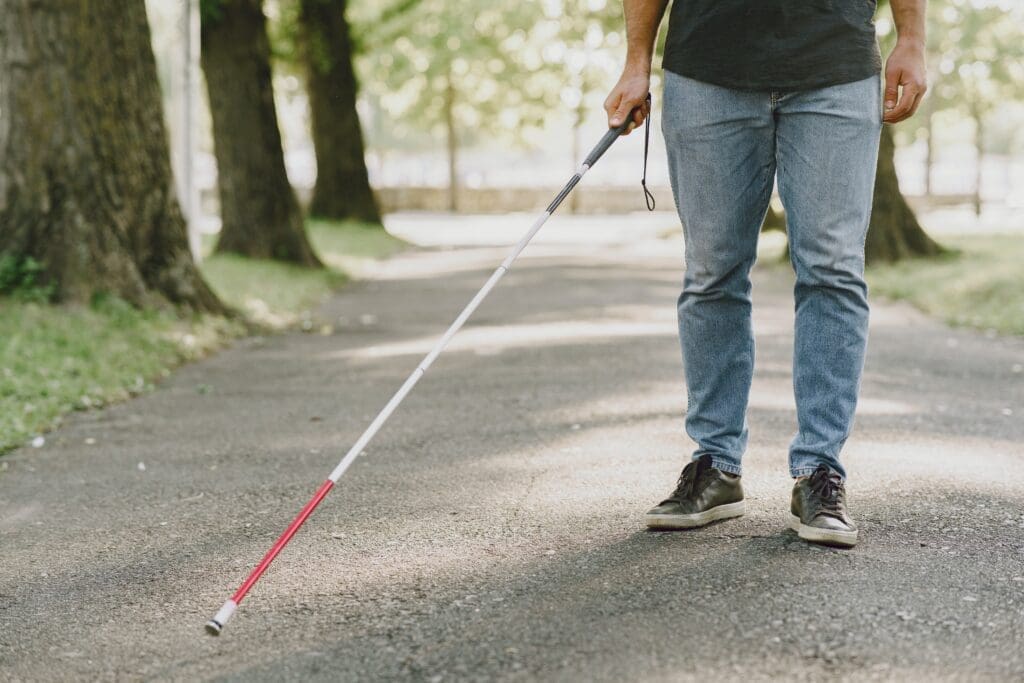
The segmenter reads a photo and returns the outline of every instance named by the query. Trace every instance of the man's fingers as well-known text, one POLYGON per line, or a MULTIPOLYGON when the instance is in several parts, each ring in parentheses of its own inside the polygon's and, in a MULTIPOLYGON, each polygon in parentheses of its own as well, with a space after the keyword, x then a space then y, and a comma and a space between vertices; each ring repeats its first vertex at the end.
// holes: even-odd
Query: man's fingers
POLYGON ((885 77, 886 83, 884 95, 884 108, 887 113, 893 110, 896 106, 899 94, 898 87, 901 74, 899 71, 887 71, 885 77))
POLYGON ((632 111, 632 110, 640 103, 629 99, 623 98, 620 102, 615 112, 612 116, 609 122, 611 127, 616 127, 627 119, 632 111))
POLYGON ((904 106, 902 99, 899 109, 894 110, 894 115, 892 119, 889 123, 898 123, 908 119, 913 115, 921 99, 921 94, 917 93, 913 98, 903 97, 908 103, 904 106))
POLYGON ((924 95, 924 90, 918 90, 907 112, 900 120, 904 120, 908 119, 914 115, 923 99, 924 95))
POLYGON ((889 111, 886 120, 892 123, 894 123, 907 119, 913 112, 915 107, 915 103, 921 93, 921 88, 915 83, 909 83, 903 85, 898 102, 895 107, 889 111))
POLYGON ((615 119, 616 111, 618 108, 622 96, 621 92, 613 91, 606 100, 603 107, 609 116, 609 124, 613 127, 619 124, 615 119))
MULTIPOLYGON (((611 127, 616 128, 629 117, 630 110, 628 109, 623 110, 620 105, 620 109, 615 113, 611 127)), ((623 135, 628 135, 636 125, 631 119, 626 129, 623 133, 623 135)))
POLYGON ((927 85, 922 83, 919 87, 911 106, 910 110, 908 114, 908 118, 915 114, 924 98, 925 93, 927 89, 927 85))

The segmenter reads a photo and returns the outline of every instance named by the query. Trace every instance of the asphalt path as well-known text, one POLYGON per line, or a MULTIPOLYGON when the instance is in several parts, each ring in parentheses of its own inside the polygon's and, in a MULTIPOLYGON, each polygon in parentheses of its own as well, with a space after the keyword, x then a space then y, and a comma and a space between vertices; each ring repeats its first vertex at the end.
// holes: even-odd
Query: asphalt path
POLYGON ((785 529, 790 489, 785 450, 795 427, 791 382, 792 276, 786 267, 758 267, 755 277, 757 368, 750 408, 751 445, 744 464, 748 515, 691 532, 656 533, 643 530, 642 514, 670 491, 692 447, 683 430, 684 390, 674 322, 682 255, 679 239, 619 229, 600 241, 552 224, 554 238, 531 247, 273 566, 218 639, 205 635, 202 625, 231 593, 505 253, 485 240, 403 253, 333 298, 317 313, 324 329, 252 339, 173 374, 149 395, 100 411, 75 414, 39 448, 24 448, 0 459, 0 680, 598 680, 1022 680, 1024 674, 1024 341, 946 328, 901 305, 876 302, 857 426, 845 452, 850 507, 862 530, 862 543, 850 552, 810 546, 785 529))

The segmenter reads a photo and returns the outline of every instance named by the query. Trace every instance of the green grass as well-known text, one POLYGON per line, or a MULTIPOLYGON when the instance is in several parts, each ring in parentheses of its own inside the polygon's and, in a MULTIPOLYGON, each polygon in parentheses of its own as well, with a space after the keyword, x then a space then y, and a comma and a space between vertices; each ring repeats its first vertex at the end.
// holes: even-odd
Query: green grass
MULTIPOLYGON (((115 299, 101 300, 90 306, 55 306, 42 303, 28 291, 0 299, 0 455, 58 425, 62 415, 119 401, 148 390, 173 367, 206 354, 251 329, 242 321, 206 316, 183 319, 169 312, 139 311, 115 299)), ((358 274, 370 260, 390 255, 404 244, 378 228, 356 223, 309 222, 309 234, 327 269, 316 270, 229 255, 213 255, 204 260, 201 270, 221 299, 244 313, 250 323, 275 330, 307 320, 310 312, 353 273, 358 274)))
POLYGON ((321 301, 346 280, 345 274, 329 269, 317 270, 264 260, 254 260, 230 254, 220 254, 206 258, 201 267, 204 276, 222 300, 234 308, 244 312, 246 317, 257 324, 273 328, 281 328, 293 324, 311 308, 321 301))
POLYGON ((995 331, 1003 334, 1024 335, 1024 238, 1018 235, 965 235, 942 237, 942 244, 952 249, 951 253, 935 259, 915 259, 888 265, 871 266, 868 270, 868 280, 873 293, 892 299, 906 300, 921 310, 950 324, 995 331))
MULTIPOLYGON (((327 267, 323 269, 309 269, 273 261, 249 259, 229 254, 210 254, 203 262, 201 271, 223 301, 243 312, 253 322, 274 328, 289 326, 308 318, 309 311, 323 301, 352 275, 359 276, 368 261, 385 257, 402 248, 404 243, 377 227, 354 222, 333 222, 321 220, 310 220, 307 225, 312 244, 327 267)), ((211 237, 204 246, 211 252, 215 242, 211 237)))
POLYGON ((153 382, 177 364, 198 357, 244 329, 241 324, 214 317, 183 320, 169 313, 139 311, 118 300, 101 301, 89 307, 73 307, 0 299, 0 454, 57 425, 61 416, 72 411, 101 406, 150 389, 153 382))
POLYGON ((360 270, 368 261, 382 258, 393 254, 405 246, 404 242, 377 227, 355 222, 334 222, 317 219, 312 219, 307 222, 308 232, 315 249, 325 263, 329 266, 351 272, 360 270))

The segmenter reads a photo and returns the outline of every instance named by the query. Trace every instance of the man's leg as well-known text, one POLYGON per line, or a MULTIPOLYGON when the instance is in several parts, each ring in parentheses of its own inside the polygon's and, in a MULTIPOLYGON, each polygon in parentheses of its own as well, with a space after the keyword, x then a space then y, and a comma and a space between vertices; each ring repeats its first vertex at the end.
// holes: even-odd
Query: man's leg
POLYGON ((790 242, 790 257, 797 276, 795 288, 796 323, 795 327, 794 384, 799 430, 790 447, 790 471, 794 477, 811 475, 820 466, 846 477, 838 456, 851 430, 858 396, 868 334, 867 288, 864 279, 864 245, 871 209, 881 121, 880 83, 877 76, 862 81, 780 96, 777 106, 777 149, 779 190, 785 209, 790 242))
POLYGON ((707 84, 666 72, 662 127, 667 146, 671 182, 685 237, 686 267, 683 290, 678 303, 679 327, 688 396, 686 430, 698 445, 694 460, 708 454, 715 469, 739 475, 747 440, 746 413, 754 361, 749 272, 755 260, 758 235, 769 202, 775 171, 774 125, 770 94, 738 91, 707 84))

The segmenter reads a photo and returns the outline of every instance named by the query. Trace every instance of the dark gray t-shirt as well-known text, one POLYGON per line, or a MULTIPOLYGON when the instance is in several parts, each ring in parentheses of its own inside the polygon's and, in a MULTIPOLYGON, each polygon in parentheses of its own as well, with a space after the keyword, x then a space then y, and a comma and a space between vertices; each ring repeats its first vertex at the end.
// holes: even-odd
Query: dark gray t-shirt
POLYGON ((665 69, 693 79, 732 88, 755 90, 805 90, 861 80, 879 72, 881 63, 873 21, 877 0, 673 0, 663 63, 665 69))

